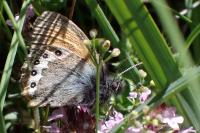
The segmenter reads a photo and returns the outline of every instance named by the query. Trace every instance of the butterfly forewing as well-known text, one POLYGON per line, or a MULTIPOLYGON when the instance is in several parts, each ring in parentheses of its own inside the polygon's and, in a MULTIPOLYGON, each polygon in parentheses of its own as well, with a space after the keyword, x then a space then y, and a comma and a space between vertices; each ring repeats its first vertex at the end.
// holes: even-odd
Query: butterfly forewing
POLYGON ((82 58, 86 58, 87 55, 88 57, 88 52, 87 48, 83 44, 83 40, 88 40, 87 36, 70 20, 63 16, 59 14, 52 12, 45 11, 41 16, 37 18, 33 26, 34 27, 33 31, 31 35, 31 42, 29 43, 40 43, 46 45, 52 45, 68 49, 69 50, 70 50, 76 54, 78 54, 78 56, 82 58))
MULTIPOLYGON (((45 11, 41 16, 37 18, 33 25, 33 29, 30 35, 30 46, 31 44, 30 53, 27 59, 28 65, 22 75, 22 84, 24 89, 22 94, 30 99, 29 106, 44 106, 48 104, 51 106, 73 105, 84 104, 85 99, 84 95, 88 94, 93 88, 92 81, 95 75, 95 67, 91 62, 89 58, 89 53, 83 41, 88 39, 84 33, 71 21, 65 17, 59 14, 53 12, 45 11)), ((95 99, 92 93, 90 98, 95 99)))

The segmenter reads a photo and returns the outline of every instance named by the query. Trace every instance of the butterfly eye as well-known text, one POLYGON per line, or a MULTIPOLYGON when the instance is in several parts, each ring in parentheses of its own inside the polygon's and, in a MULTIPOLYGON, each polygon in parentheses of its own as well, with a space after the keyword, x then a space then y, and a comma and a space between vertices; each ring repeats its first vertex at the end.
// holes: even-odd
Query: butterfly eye
POLYGON ((36 70, 32 70, 31 73, 32 76, 34 76, 38 73, 37 72, 36 70))
POLYGON ((35 60, 34 63, 34 65, 38 65, 40 63, 39 60, 35 60))
POLYGON ((43 56, 43 58, 48 58, 48 54, 46 53, 44 53, 43 56))
POLYGON ((30 86, 32 88, 34 88, 36 85, 35 81, 34 83, 33 81, 30 86))
POLYGON ((55 55, 60 56, 62 55, 62 52, 60 50, 56 50, 55 53, 55 55))

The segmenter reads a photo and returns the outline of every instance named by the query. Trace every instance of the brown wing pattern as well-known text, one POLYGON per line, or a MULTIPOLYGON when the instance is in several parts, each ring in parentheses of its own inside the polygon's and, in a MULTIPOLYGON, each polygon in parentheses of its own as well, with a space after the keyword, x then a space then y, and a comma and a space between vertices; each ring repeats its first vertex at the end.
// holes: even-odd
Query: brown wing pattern
POLYGON ((86 59, 88 56, 88 51, 86 47, 83 43, 84 40, 88 40, 87 36, 83 33, 79 27, 75 25, 72 21, 65 17, 60 14, 54 12, 46 11, 41 15, 41 16, 37 18, 33 25, 33 27, 34 27, 31 35, 31 39, 30 43, 33 44, 38 44, 51 45, 70 50, 71 51, 75 54, 82 58, 86 59))

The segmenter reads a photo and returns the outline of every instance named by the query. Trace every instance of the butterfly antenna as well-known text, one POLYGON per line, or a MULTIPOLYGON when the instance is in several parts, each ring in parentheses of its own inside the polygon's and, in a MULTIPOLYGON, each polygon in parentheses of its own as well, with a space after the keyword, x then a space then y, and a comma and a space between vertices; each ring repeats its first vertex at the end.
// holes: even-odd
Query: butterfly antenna
POLYGON ((132 69, 144 63, 141 62, 139 63, 134 65, 130 67, 118 74, 118 76, 120 76, 132 69))

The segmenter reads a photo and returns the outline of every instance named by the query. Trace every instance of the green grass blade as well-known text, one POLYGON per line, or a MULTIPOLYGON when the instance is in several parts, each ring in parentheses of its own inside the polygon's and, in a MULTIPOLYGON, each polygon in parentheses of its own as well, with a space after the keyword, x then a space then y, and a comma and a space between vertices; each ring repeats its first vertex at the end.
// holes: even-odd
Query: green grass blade
MULTIPOLYGON (((116 47, 120 48, 121 52, 120 59, 122 60, 130 58, 128 57, 129 55, 125 52, 127 52, 126 47, 126 42, 124 42, 120 41, 118 36, 117 35, 109 22, 106 17, 104 13, 99 5, 96 0, 85 0, 86 3, 90 9, 96 19, 102 30, 103 30, 105 34, 111 42, 111 44, 115 47, 116 47)), ((130 69, 129 73, 126 73, 122 76, 124 76, 131 79, 132 80, 137 83, 140 80, 139 77, 137 68, 135 68, 131 70, 130 69)), ((128 68, 134 65, 136 65, 130 60, 126 60, 127 63, 123 63, 123 65, 118 69, 121 71, 123 71, 128 68)))
MULTIPOLYGON (((186 100, 182 95, 178 94, 177 95, 178 99, 182 104, 182 108, 186 108, 183 110, 182 110, 184 114, 188 114, 186 117, 188 117, 187 120, 193 120, 188 122, 191 122, 188 124, 193 123, 191 124, 195 127, 196 131, 200 131, 198 130, 200 129, 199 122, 196 118, 195 112, 192 110, 190 106, 186 100)), ((185 119, 187 118, 183 118, 185 119)))
MULTIPOLYGON (((168 47, 166 43, 152 19, 149 13, 140 0, 128 1, 130 0, 123 0, 113 1, 109 0, 105 2, 109 7, 111 11, 118 21, 124 32, 132 44, 133 47, 137 52, 139 56, 143 62, 145 67, 158 87, 159 87, 161 91, 167 87, 170 83, 174 81, 181 76, 181 74, 171 52, 170 52, 168 47)), ((173 44, 180 44, 175 47, 179 50, 183 48, 179 45, 184 44, 184 41, 176 25, 172 25, 176 22, 170 20, 167 15, 162 14, 162 21, 166 23, 166 26, 163 28, 170 32, 169 38, 173 44), (174 32, 172 33, 171 28, 174 32)), ((193 93, 199 94, 197 86, 193 83, 189 84, 192 90, 188 89, 184 96, 187 97, 188 104, 192 106, 196 116, 197 116, 195 121, 198 121, 199 116, 198 116, 200 111, 198 105, 199 97, 193 95, 191 91, 195 91, 193 93), (193 88, 196 86, 195 90, 193 88)), ((184 63, 188 65, 192 64, 190 58, 187 56, 184 63)), ((165 9, 165 13, 168 12, 165 8, 161 8, 159 3, 158 9, 159 7, 158 13, 165 9)), ((179 98, 179 100, 174 97, 171 97, 170 101, 181 101, 179 98)), ((184 114, 186 119, 191 114, 184 114)), ((185 108, 180 109, 185 111, 185 108)), ((181 107, 178 104, 177 107, 181 107)), ((188 120, 192 122, 192 119, 188 120)), ((185 112, 190 112, 186 110, 185 112)), ((166 4, 160 3, 164 5, 166 4)), ((178 103, 183 104, 184 103, 178 103)), ((157 2, 159 1, 154 1, 157 2)))
MULTIPOLYGON (((12 38, 12 34, 9 28, 8 29, 8 25, 7 25, 5 20, 2 14, 2 12, 0 12, 0 19, 4 26, 6 31, 5 33, 6 33, 9 40, 13 39, 12 38)), ((23 54, 24 56, 23 52, 24 53, 22 49, 24 48, 22 47, 20 47, 20 48, 17 53, 18 56, 20 61, 23 62, 24 61, 24 57, 23 54)), ((21 46, 23 45, 19 45, 21 46)))
POLYGON ((180 56, 180 61, 183 62, 184 58, 182 58, 186 56, 183 54, 187 54, 187 52, 195 39, 199 36, 200 32, 200 24, 198 24, 193 30, 187 38, 186 43, 184 46, 183 51, 181 51, 180 56))
POLYGON ((196 68, 195 68, 191 70, 186 73, 181 77, 169 85, 169 86, 166 90, 164 95, 163 95, 162 99, 166 99, 165 100, 169 98, 176 93, 180 92, 181 91, 186 88, 189 83, 199 78, 200 78, 200 67, 196 68))
POLYGON ((198 24, 193 30, 187 38, 186 42, 185 49, 188 49, 194 40, 199 36, 200 32, 200 24, 198 24))
MULTIPOLYGON (((198 1, 194 2, 194 3, 196 7, 196 9, 195 7, 192 11, 192 15, 191 20, 192 18, 192 24, 190 24, 190 30, 192 31, 196 28, 199 23, 200 25, 200 14, 199 16, 200 8, 200 1, 198 1)), ((195 62, 195 63, 200 64, 200 60, 199 55, 200 47, 199 43, 200 45, 200 37, 197 37, 193 42, 190 48, 192 51, 192 55, 195 62)))
POLYGON ((187 38, 186 43, 184 48, 185 50, 184 51, 188 50, 191 45, 195 39, 199 36, 200 32, 200 24, 198 24, 193 30, 187 38))
POLYGON ((102 10, 98 4, 96 0, 85 0, 85 1, 90 9, 91 9, 92 12, 100 26, 103 30, 105 34, 110 40, 113 44, 113 46, 117 47, 118 42, 119 44, 119 39, 117 35, 107 19, 105 15, 102 10))
MULTIPOLYGON (((182 53, 180 52, 184 50, 184 45, 185 43, 182 35, 178 27, 169 10, 163 8, 162 9, 160 5, 166 5, 165 1, 163 0, 158 1, 154 0, 152 2, 152 3, 155 8, 156 9, 161 21, 162 25, 166 32, 173 46, 176 48, 177 52, 182 53)), ((189 87, 181 93, 190 106, 192 110, 195 114, 193 114, 197 117, 195 117, 195 121, 198 121, 200 124, 200 116, 199 111, 200 113, 200 107, 199 103, 200 99, 199 94, 200 94, 199 85, 200 87, 199 82, 198 80, 194 80, 194 81, 190 83, 189 87)), ((193 65, 193 62, 189 54, 183 56, 184 60, 182 62, 184 67, 191 66, 193 65)), ((189 112, 191 111, 187 111, 187 108, 182 108, 186 111, 184 112, 189 112)), ((194 120, 193 121, 190 117, 190 121, 193 122, 194 120)), ((191 114, 185 114, 188 116, 191 114)), ((181 103, 182 105, 185 103, 181 103)), ((194 128, 198 128, 200 127, 196 127, 194 128)), ((179 101, 181 102, 180 98, 179 101)), ((195 126, 194 123, 193 126, 195 126)))
MULTIPOLYGON (((0 87, 0 131, 1 133, 5 133, 5 125, 3 117, 3 108, 5 100, 6 92, 7 92, 7 88, 9 81, 12 69, 12 68, 14 61, 17 50, 18 44, 18 39, 16 33, 16 31, 13 36, 12 41, 10 47, 10 48, 6 61, 4 68, 4 69, 1 80, 0 87)), ((20 18, 18 22, 19 26, 18 30, 20 30, 21 31, 25 17, 25 12, 30 2, 30 0, 28 0, 24 2, 22 8, 20 15, 20 18)))
POLYGON ((7 35, 8 39, 10 39, 11 41, 12 37, 12 34, 9 29, 3 16, 1 12, 0 13, 0 19, 5 27, 6 32, 5 32, 7 35))
POLYGON ((121 0, 115 1, 108 0, 106 2, 114 16, 115 16, 127 37, 130 41, 133 47, 137 52, 139 56, 142 60, 144 64, 145 67, 155 82, 158 88, 162 89, 163 88, 167 86, 167 84, 176 79, 180 76, 177 66, 167 45, 161 34, 152 19, 146 8, 143 6, 141 1, 137 0, 131 1, 127 0, 125 1, 121 0))
POLYGON ((23 51, 25 55, 27 54, 26 47, 24 40, 21 34, 21 30, 19 29, 18 28, 17 24, 11 11, 6 1, 4 0, 3 1, 3 3, 2 1, 5 10, 12 23, 15 30, 18 38, 23 51))

